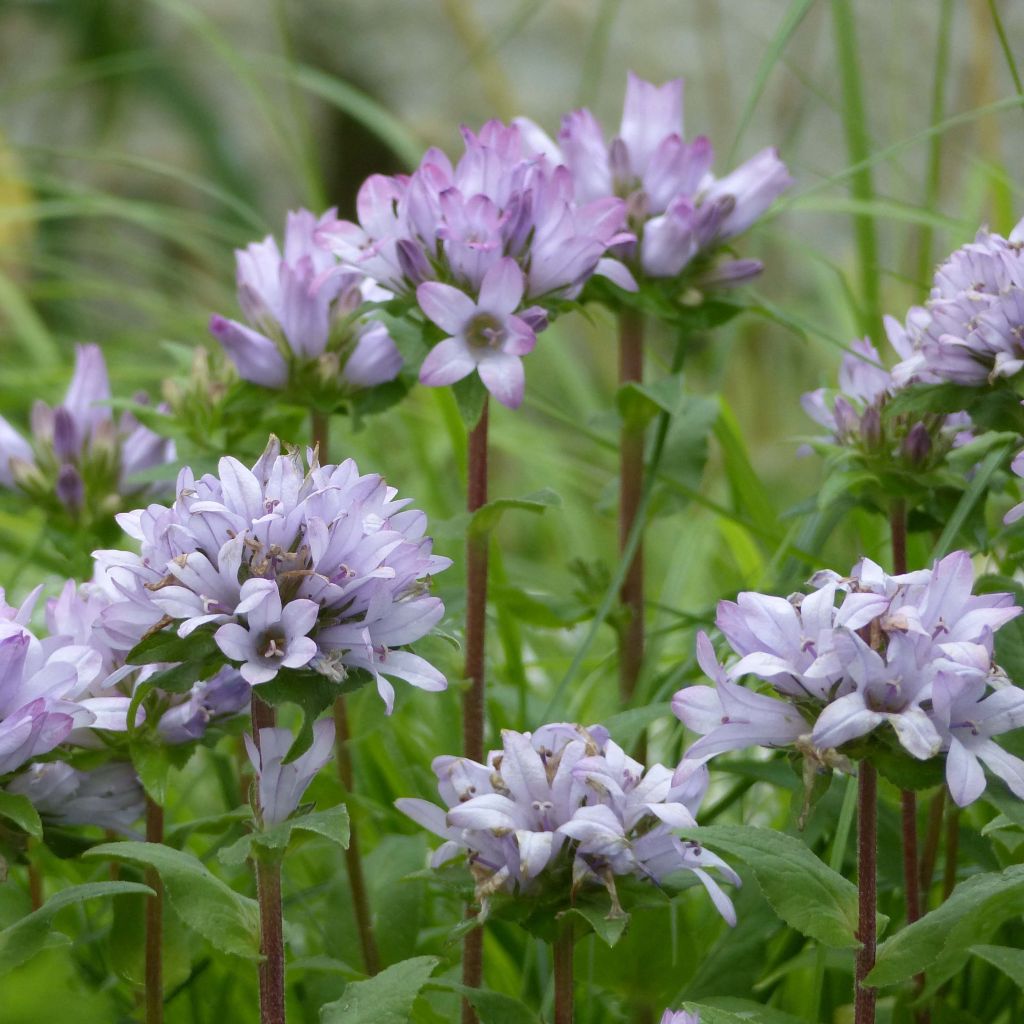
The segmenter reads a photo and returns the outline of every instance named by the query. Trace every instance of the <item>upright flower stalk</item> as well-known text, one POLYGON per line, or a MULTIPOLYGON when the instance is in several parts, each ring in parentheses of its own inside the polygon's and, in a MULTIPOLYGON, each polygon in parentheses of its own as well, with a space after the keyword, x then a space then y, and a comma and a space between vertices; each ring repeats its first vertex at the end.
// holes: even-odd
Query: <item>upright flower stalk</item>
MULTIPOLYGON (((620 597, 625 616, 619 635, 619 686, 621 702, 626 706, 633 698, 641 671, 645 644, 644 611, 644 567, 642 540, 637 546, 623 582, 620 597)), ((618 538, 620 555, 626 552, 643 494, 645 435, 644 427, 624 419, 620 434, 620 484, 618 538)), ((619 314, 619 387, 632 382, 641 383, 643 376, 643 319, 637 311, 625 310, 619 314)))
MULTIPOLYGON (((149 867, 145 873, 145 883, 154 890, 154 895, 147 898, 145 922, 145 996, 146 1024, 163 1024, 163 981, 162 958, 163 904, 163 888, 160 876, 155 868, 149 867)), ((164 837, 164 810, 160 804, 147 795, 146 800, 146 839, 147 843, 162 844, 164 837)))
POLYGON ((554 980, 554 1024, 572 1024, 574 1017, 574 954, 575 938, 573 924, 569 922, 560 927, 558 934, 552 943, 553 972, 554 980))
POLYGON ((863 983, 874 966, 876 954, 877 860, 877 771, 866 758, 859 764, 858 783, 858 881, 859 909, 857 937, 861 944, 856 960, 855 983, 855 1009, 854 1024, 874 1024, 877 990, 863 983))
MULTIPOLYGON (((358 936, 365 971, 372 976, 380 971, 380 962, 365 876, 363 872, 359 827, 355 819, 349 818, 349 842, 344 853, 358 936)), ((354 778, 351 754, 349 747, 351 735, 346 698, 342 695, 335 699, 333 711, 335 727, 336 760, 338 775, 346 797, 353 792, 354 778)), ((324 413, 315 410, 311 412, 312 440, 320 460, 329 461, 329 417, 324 413)))
MULTIPOLYGON (((485 650, 486 612, 489 557, 487 535, 469 530, 466 541, 466 588, 465 653, 464 674, 469 684, 462 699, 463 731, 463 756, 479 763, 484 757, 485 710, 485 650)), ((478 422, 469 432, 468 442, 467 493, 467 512, 471 515, 486 504, 488 497, 488 447, 489 403, 486 398, 478 422)), ((483 979, 483 928, 475 928, 466 935, 463 946, 463 984, 469 987, 480 987, 483 979)), ((462 1024, 476 1024, 477 1016, 469 1000, 462 1000, 462 1024)))

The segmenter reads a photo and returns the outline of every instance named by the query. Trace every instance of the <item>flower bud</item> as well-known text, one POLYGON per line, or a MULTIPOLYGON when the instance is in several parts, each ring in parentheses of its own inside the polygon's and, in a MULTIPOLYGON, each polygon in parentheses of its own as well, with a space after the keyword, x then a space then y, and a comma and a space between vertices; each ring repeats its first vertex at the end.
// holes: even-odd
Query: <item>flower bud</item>
POLYGON ((929 432, 922 422, 915 424, 903 441, 901 448, 901 455, 911 465, 917 467, 923 465, 930 455, 932 447, 932 441, 929 432))

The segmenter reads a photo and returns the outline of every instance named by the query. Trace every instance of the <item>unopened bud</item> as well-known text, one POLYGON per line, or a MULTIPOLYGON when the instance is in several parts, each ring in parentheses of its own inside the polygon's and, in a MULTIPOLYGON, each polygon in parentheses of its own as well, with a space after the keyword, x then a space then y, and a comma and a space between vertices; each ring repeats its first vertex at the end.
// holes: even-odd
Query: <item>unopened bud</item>
POLYGON ((873 449, 880 447, 882 435, 882 427, 879 409, 876 405, 870 405, 861 417, 860 428, 862 442, 866 448, 873 449))
POLYGON ((912 428, 903 441, 901 448, 901 453, 904 459, 913 466, 922 466, 931 453, 932 441, 929 432, 923 423, 919 422, 912 428))

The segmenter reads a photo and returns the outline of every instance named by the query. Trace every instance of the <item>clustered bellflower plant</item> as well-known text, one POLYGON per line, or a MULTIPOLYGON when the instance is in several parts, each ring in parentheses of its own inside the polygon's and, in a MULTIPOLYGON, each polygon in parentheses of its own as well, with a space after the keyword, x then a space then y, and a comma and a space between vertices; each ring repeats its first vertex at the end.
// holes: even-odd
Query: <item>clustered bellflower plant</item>
POLYGON ((350 671, 361 670, 373 678, 390 713, 395 692, 388 678, 400 678, 427 690, 443 690, 447 680, 423 658, 401 649, 429 632, 443 615, 443 603, 429 592, 429 577, 449 566, 449 560, 432 554, 423 513, 410 509, 378 475, 361 475, 351 460, 336 466, 320 466, 311 452, 307 469, 299 452, 285 453, 274 439, 251 469, 229 456, 221 460, 218 474, 196 478, 188 468, 179 473, 173 506, 152 505, 117 517, 125 531, 140 544, 140 554, 104 550, 97 557, 124 597, 100 615, 107 624, 142 617, 152 631, 173 622, 178 636, 186 641, 201 629, 227 662, 237 665, 244 680, 255 687, 273 680, 283 669, 308 669, 341 684, 350 671))
POLYGON ((865 558, 844 578, 828 570, 812 577, 815 592, 785 598, 742 592, 736 602, 720 602, 716 623, 739 659, 725 667, 719 664, 705 633, 698 637, 698 659, 715 684, 688 687, 676 693, 672 708, 687 727, 703 735, 686 753, 679 775, 723 752, 750 746, 795 747, 826 766, 877 756, 896 778, 907 768, 890 762, 893 751, 920 761, 941 760, 950 793, 960 807, 975 801, 986 788, 981 762, 1024 799, 1024 761, 998 746, 993 737, 1024 725, 1024 694, 993 661, 993 634, 1023 611, 1009 593, 972 594, 973 570, 968 553, 958 550, 931 568, 893 577, 865 558), (775 697, 748 691, 738 681, 753 675, 770 685, 775 697))
MULTIPOLYGON (((772 146, 719 177, 710 138, 684 135, 681 79, 659 85, 630 74, 618 133, 610 136, 589 109, 567 113, 554 139, 527 116, 462 129, 462 153, 428 149, 409 174, 372 174, 358 191, 354 221, 336 209, 288 213, 282 240, 264 238, 235 251, 238 319, 215 313, 189 385, 168 381, 173 407, 117 415, 101 348, 82 344, 62 403, 35 403, 28 435, 0 417, 0 488, 39 504, 48 524, 37 545, 53 574, 19 605, 0 588, 0 853, 26 870, 34 917, 0 935, 0 971, 41 947, 54 912, 66 903, 135 892, 145 909, 139 965, 118 934, 116 958, 125 977, 140 975, 145 1024, 162 1024, 166 1004, 184 987, 204 984, 196 964, 178 989, 163 977, 164 886, 175 926, 257 965, 261 1024, 285 1024, 289 997, 326 1024, 385 1012, 419 1021, 462 999, 463 1024, 503 1013, 532 1020, 536 1011, 486 989, 483 932, 512 922, 551 945, 550 970, 523 971, 524 993, 539 979, 544 1019, 574 1024, 574 947, 593 938, 635 948, 641 974, 693 959, 656 998, 635 980, 590 1018, 652 1019, 666 1005, 660 1024, 714 1024, 734 1011, 691 1003, 728 965, 745 978, 744 956, 732 957, 729 927, 761 945, 772 991, 757 997, 782 1003, 793 985, 810 1020, 823 1019, 826 972, 839 973, 823 952, 784 942, 749 913, 762 893, 784 922, 813 941, 856 951, 851 1007, 829 994, 836 1019, 875 1024, 878 992, 886 993, 885 1020, 930 1024, 955 1017, 950 981, 974 952, 1015 969, 1015 948, 985 945, 1020 900, 1019 801, 1024 799, 1020 372, 1024 370, 1024 227, 1003 236, 985 228, 935 270, 930 294, 903 321, 866 315, 839 368, 838 390, 819 387, 802 406, 828 434, 811 445, 826 457, 822 510, 856 510, 859 558, 848 573, 820 570, 792 595, 745 591, 717 605, 718 655, 702 614, 688 613, 682 628, 696 626, 696 664, 650 649, 641 537, 683 388, 682 361, 694 338, 743 310, 728 289, 753 279, 763 267, 733 246, 794 182, 772 146), (619 431, 618 564, 541 722, 531 729, 547 659, 524 657, 519 628, 566 622, 515 580, 513 561, 489 587, 495 523, 506 510, 540 510, 554 499, 489 502, 489 399, 512 411, 524 406, 527 359, 554 320, 592 302, 618 318, 619 388, 607 420, 619 431), (450 671, 413 647, 439 627, 446 607, 433 581, 452 559, 434 553, 426 516, 380 474, 331 455, 331 417, 346 424, 333 446, 351 453, 367 413, 382 412, 414 385, 450 386, 466 430, 462 752, 436 755, 432 767, 440 803, 402 796, 397 810, 442 841, 413 885, 393 885, 392 862, 423 853, 422 837, 376 850, 375 879, 363 876, 361 842, 402 820, 385 806, 375 808, 360 783, 371 742, 383 742, 392 779, 426 730, 397 716, 385 722, 374 698, 351 720, 345 698, 372 682, 387 717, 424 694, 396 697, 395 679, 434 696, 444 721, 450 671), (305 980, 288 996, 285 937, 299 947, 302 929, 284 929, 284 860, 296 835, 346 851, 343 875, 366 977, 313 1007, 322 988, 305 980), (878 947, 879 778, 898 789, 902 886, 891 938, 878 947), (145 884, 113 877, 44 898, 43 869, 53 857, 103 857, 142 870, 145 884), (192 802, 168 800, 176 769, 217 780, 227 804, 223 815, 192 821, 192 802), (407 939, 409 951, 428 954, 384 966, 397 944, 376 936, 390 921, 418 920, 425 893, 451 916, 407 939), (768 828, 762 788, 802 768, 805 799, 793 801, 792 828, 768 828), (645 369, 645 319, 657 319, 676 337, 668 374, 657 381, 645 369), (613 725, 632 738, 558 719, 571 691, 573 704, 622 711, 613 725), (961 831, 1002 842, 956 887, 961 831), (154 483, 178 453, 152 426, 179 434, 199 449, 170 487, 154 483), (217 389, 247 398, 220 412, 235 424, 196 440, 217 389), (591 644, 606 621, 617 633, 618 708, 608 659, 594 659, 591 644), (308 413, 308 436, 272 438, 258 457, 269 423, 308 413), (344 801, 321 808, 320 774, 333 760, 344 801), (248 864, 256 904, 215 875, 248 864), (857 819, 857 893, 843 875, 852 820, 857 819), (834 775, 850 779, 836 819, 823 795, 834 775), (939 848, 944 848, 943 902, 927 919, 939 848), (736 903, 723 886, 739 887, 742 860, 756 880, 736 903), (890 531, 891 566, 879 555, 876 514, 890 531), (930 798, 927 833, 918 848, 918 794, 930 798), (214 381, 206 351, 222 354, 235 367, 214 381), (503 662, 487 658, 490 625, 501 629, 503 662), (187 850, 193 834, 216 836, 201 860, 187 850), (506 699, 515 664, 523 686, 517 712, 506 699), (589 653, 591 688, 570 690, 589 653), (461 938, 461 985, 451 981, 461 938)), ((765 578, 790 574, 783 561, 810 562, 787 539, 783 558, 757 560, 765 578)), ((390 461, 393 423, 379 420, 370 448, 390 461)), ((763 1005, 734 992, 735 1013, 757 1022, 763 1005)), ((306 973, 341 961, 301 948, 306 973)), ((562 655, 580 638, 574 630, 555 640, 562 655)), ((976 1017, 1012 1024, 1004 1006, 976 1017)), ((730 481, 742 507, 744 486, 731 464, 730 481)))

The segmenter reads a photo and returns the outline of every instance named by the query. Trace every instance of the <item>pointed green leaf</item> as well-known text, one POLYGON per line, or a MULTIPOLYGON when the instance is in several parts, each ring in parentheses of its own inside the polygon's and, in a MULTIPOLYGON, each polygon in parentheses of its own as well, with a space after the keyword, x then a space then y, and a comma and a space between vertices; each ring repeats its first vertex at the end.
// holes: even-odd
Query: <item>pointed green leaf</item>
POLYGON ((970 951, 974 954, 984 959, 995 966, 1013 980, 1018 987, 1024 990, 1024 950, 1015 948, 986 945, 974 945, 970 951))
POLYGON ((540 1020, 534 1012, 521 1001, 510 996, 486 989, 469 987, 444 979, 430 982, 429 988, 451 991, 463 996, 473 1007, 481 1024, 540 1024, 540 1020))
POLYGON ((370 979, 348 985, 340 999, 321 1008, 320 1018, 321 1024, 408 1024, 416 998, 427 983, 432 972, 440 962, 437 957, 420 956, 392 965, 370 979))
POLYGON ((323 836, 345 849, 349 841, 349 815, 344 804, 323 811, 313 812, 283 821, 263 832, 250 832, 219 852, 219 858, 225 865, 236 866, 261 850, 273 851, 283 851, 287 848, 293 830, 307 831, 323 836))
POLYGON ((561 507, 561 497, 548 487, 541 490, 517 499, 497 499, 486 504, 475 511, 470 519, 469 532, 470 536, 484 536, 497 526, 505 512, 511 510, 520 510, 538 514, 550 508, 561 507))
POLYGON ((160 874, 169 903, 185 924, 211 942, 217 949, 248 959, 259 959, 259 942, 258 911, 255 901, 237 894, 226 884, 215 876, 196 858, 190 854, 160 844, 126 841, 100 845, 88 851, 84 856, 105 858, 153 868, 160 874))
POLYGON ((738 857, 750 866, 765 897, 779 916, 796 930, 829 946, 840 948, 855 948, 858 944, 855 934, 858 914, 857 888, 841 875, 827 866, 802 842, 792 836, 766 828, 721 825, 687 829, 680 832, 682 836, 738 857))
POLYGON ((0 790, 0 817, 12 822, 29 835, 35 838, 42 838, 42 825, 37 811, 30 801, 25 796, 0 790))
POLYGON ((943 973, 948 976, 955 963, 965 962, 969 955, 969 947, 983 941, 1004 921, 1024 913, 1024 865, 1014 865, 1003 871, 976 875, 959 884, 945 903, 889 938, 879 947, 875 966, 867 978, 868 984, 879 987, 899 983, 926 969, 941 958, 945 960, 943 973))
POLYGON ((43 947, 51 933, 52 918, 66 907, 92 899, 130 893, 153 895, 153 890, 139 883, 119 881, 91 883, 75 886, 63 890, 52 897, 40 908, 0 932, 0 974, 5 973, 31 958, 43 947))

